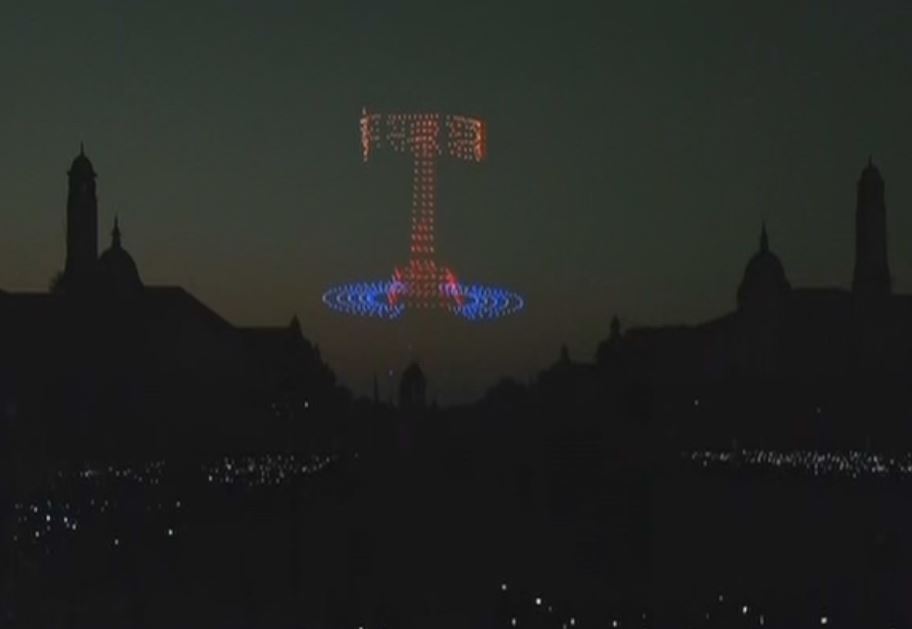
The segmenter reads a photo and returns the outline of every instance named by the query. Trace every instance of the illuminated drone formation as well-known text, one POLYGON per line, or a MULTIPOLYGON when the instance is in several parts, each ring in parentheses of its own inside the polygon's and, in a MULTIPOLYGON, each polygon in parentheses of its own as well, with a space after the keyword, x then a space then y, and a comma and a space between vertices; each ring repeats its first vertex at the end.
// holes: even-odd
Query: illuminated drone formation
POLYGON ((407 265, 395 267, 391 280, 346 284, 330 288, 323 296, 323 300, 330 308, 351 314, 395 319, 408 308, 430 309, 435 308, 445 309, 471 320, 492 319, 510 314, 522 308, 524 303, 518 294, 500 288, 460 283, 451 269, 435 262, 436 171, 437 157, 445 155, 467 161, 480 162, 486 157, 485 125, 481 120, 455 115, 427 114, 372 114, 364 111, 360 122, 363 160, 367 161, 375 150, 388 147, 399 153, 411 152, 414 161, 410 251, 410 257, 407 265))

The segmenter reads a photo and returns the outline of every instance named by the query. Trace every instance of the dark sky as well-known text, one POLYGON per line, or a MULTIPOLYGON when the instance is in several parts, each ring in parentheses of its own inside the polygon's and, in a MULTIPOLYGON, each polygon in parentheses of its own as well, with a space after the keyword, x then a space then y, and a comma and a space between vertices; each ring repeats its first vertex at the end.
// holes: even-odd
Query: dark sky
POLYGON ((434 394, 444 401, 475 395, 502 373, 525 378, 554 359, 564 341, 575 358, 590 359, 614 312, 628 325, 700 321, 731 309, 743 266, 755 249, 762 217, 793 285, 848 285, 852 268, 854 184, 870 152, 887 180, 890 259, 897 289, 912 291, 912 46, 912 5, 906 0, 802 2, 648 2, 538 3, 334 2, 322 10, 310 2, 6 2, 0 10, 0 140, 0 288, 42 291, 63 260, 66 169, 83 139, 98 174, 101 240, 105 245, 115 211, 145 283, 183 285, 236 325, 286 323, 294 313, 346 384, 369 391, 372 373, 400 368, 411 355, 425 362, 434 394), (357 124, 362 104, 376 111, 439 111, 482 116, 489 124, 489 161, 441 165, 438 252, 463 280, 508 286, 526 295, 529 308, 517 317, 482 325, 441 318, 409 318, 393 323, 352 319, 325 310, 319 296, 330 283, 383 278, 406 259, 411 164, 402 156, 386 155, 362 165, 357 124))

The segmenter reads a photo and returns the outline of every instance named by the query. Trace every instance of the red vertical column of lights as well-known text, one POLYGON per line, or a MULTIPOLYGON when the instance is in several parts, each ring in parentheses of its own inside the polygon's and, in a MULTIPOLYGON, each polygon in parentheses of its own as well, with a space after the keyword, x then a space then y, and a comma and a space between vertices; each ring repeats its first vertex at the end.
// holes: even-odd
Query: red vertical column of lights
POLYGON ((419 115, 413 121, 410 137, 414 159, 413 194, 412 210, 409 284, 408 293, 412 304, 419 307, 433 307, 439 296, 439 282, 435 259, 436 170, 436 163, 439 152, 439 119, 437 115, 419 115))

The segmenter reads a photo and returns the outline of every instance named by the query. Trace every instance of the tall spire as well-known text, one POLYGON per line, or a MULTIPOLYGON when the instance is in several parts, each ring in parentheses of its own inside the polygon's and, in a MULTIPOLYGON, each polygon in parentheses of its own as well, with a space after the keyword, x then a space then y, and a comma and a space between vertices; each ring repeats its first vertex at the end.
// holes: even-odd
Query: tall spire
POLYGON ((96 174, 90 161, 84 152, 84 145, 81 141, 79 155, 74 158, 67 172, 68 184, 66 219, 67 237, 66 259, 64 271, 69 289, 89 278, 95 270, 95 265, 98 255, 98 219, 97 215, 96 174))
POLYGON ((619 339, 620 335, 621 326, 620 321, 617 315, 613 315, 610 325, 610 339, 619 339))
POLYGON ((855 265, 853 280, 853 291, 857 296, 874 297, 889 295, 891 291, 891 282, 887 252, 887 232, 885 198, 885 184, 870 155, 868 165, 861 174, 857 185, 855 265))
POLYGON ((299 338, 302 337, 302 334, 300 322, 296 314, 294 314, 292 319, 289 325, 289 328, 295 338, 299 338))
POLYGON ((765 220, 764 218, 761 225, 760 246, 761 252, 769 252, 769 243, 765 220))
POLYGON ((119 226, 118 216, 115 215, 114 223, 112 231, 112 248, 121 248, 121 232, 119 226))

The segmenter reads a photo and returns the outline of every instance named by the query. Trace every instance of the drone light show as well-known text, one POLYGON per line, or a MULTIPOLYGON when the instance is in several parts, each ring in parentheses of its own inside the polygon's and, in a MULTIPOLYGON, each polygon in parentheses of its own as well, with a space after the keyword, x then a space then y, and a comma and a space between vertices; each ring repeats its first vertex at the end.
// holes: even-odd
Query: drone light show
POLYGON ((435 249, 436 177, 437 159, 443 155, 465 161, 480 162, 486 157, 486 135, 484 121, 460 115, 424 114, 386 114, 368 113, 365 109, 360 122, 362 155, 366 163, 375 151, 388 148, 398 153, 411 153, 413 160, 413 189, 411 215, 410 257, 406 264, 395 268, 389 280, 351 283, 332 287, 323 294, 323 301, 332 309, 349 314, 390 319, 399 317, 408 309, 442 309, 469 320, 491 320, 511 314, 523 308, 524 300, 514 292, 498 287, 461 283, 451 269, 437 262, 435 249))

